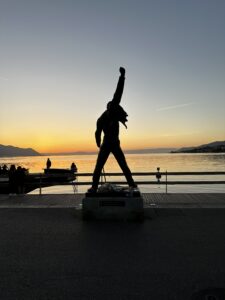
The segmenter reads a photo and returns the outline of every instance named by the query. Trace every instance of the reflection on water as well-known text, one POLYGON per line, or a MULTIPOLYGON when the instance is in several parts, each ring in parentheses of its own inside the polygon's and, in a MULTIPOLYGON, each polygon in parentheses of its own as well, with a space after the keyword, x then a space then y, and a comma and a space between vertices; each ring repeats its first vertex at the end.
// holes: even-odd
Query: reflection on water
MULTIPOLYGON (((225 171, 225 154, 127 154, 126 157, 127 161, 132 172, 156 171, 156 167, 160 167, 162 172, 163 171, 225 171)), ((78 172, 92 172, 94 168, 97 155, 69 155, 67 156, 50 156, 52 163, 52 167, 61 168, 69 168, 72 162, 75 162, 78 167, 78 172)), ((40 156, 36 157, 23 157, 1 158, 0 164, 12 164, 21 165, 27 168, 29 168, 30 172, 42 172, 46 166, 47 156, 40 156)), ((105 166, 105 172, 118 172, 120 169, 117 163, 111 154, 105 166)))
MULTIPOLYGON (((225 154, 169 154, 127 154, 126 157, 128 164, 132 172, 151 172, 156 171, 157 167, 160 167, 160 171, 166 171, 170 172, 175 171, 225 171, 225 154)), ((75 162, 78 168, 78 172, 93 172, 97 155, 72 155, 68 156, 49 156, 52 162, 52 168, 70 168, 71 163, 75 162)), ((23 157, 1 158, 0 164, 13 164, 22 166, 29 169, 30 172, 43 172, 43 168, 46 166, 47 156, 40 156, 36 157, 23 157)), ((225 188, 224 185, 210 185, 188 186, 168 186, 169 192, 183 192, 187 191, 192 192, 225 192, 225 188)), ((184 177, 179 176, 179 178, 174 176, 171 180, 225 180, 225 176, 198 176, 184 177)), ((112 155, 111 154, 105 166, 105 172, 121 172, 120 168, 112 155)), ((64 186, 52 187, 46 188, 44 192, 53 193, 72 193, 73 191, 72 187, 64 186)), ((142 192, 165 192, 165 186, 157 185, 155 186, 140 186, 142 192)), ((137 180, 154 180, 154 177, 136 177, 137 180)), ((87 190, 87 186, 78 187, 80 193, 87 190)), ((90 181, 90 178, 82 178, 82 180, 90 181)), ((115 180, 115 176, 114 178, 109 178, 109 180, 115 180)))

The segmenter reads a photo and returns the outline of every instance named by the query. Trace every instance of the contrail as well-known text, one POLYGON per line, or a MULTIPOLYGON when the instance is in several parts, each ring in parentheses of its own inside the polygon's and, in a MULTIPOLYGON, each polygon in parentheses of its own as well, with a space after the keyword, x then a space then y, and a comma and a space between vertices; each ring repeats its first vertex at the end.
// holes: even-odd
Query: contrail
POLYGON ((0 80, 6 80, 4 81, 8 80, 8 78, 0 76, 0 80))
POLYGON ((191 136, 199 134, 201 134, 201 132, 199 131, 196 131, 192 132, 185 132, 176 134, 172 134, 168 133, 158 135, 161 137, 172 137, 187 136, 191 136))
POLYGON ((191 102, 190 103, 180 104, 172 106, 164 107, 156 109, 156 111, 170 110, 173 109, 180 108, 192 105, 193 104, 195 103, 191 102))

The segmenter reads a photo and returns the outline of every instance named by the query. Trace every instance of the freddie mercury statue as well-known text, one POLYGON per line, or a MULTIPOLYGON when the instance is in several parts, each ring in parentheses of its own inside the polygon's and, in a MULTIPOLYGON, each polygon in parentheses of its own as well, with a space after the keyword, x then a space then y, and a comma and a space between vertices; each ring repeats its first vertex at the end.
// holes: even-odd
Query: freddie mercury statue
POLYGON ((131 171, 128 166, 124 155, 122 150, 120 146, 119 133, 119 121, 127 128, 126 124, 128 115, 120 105, 119 106, 122 96, 124 87, 125 77, 125 70, 123 67, 119 67, 120 75, 118 82, 117 87, 112 100, 107 104, 107 108, 103 114, 98 118, 97 123, 97 128, 95 133, 96 145, 100 148, 95 168, 93 175, 93 179, 92 186, 87 192, 97 192, 101 172, 107 160, 110 153, 113 153, 117 161, 125 176, 129 186, 134 188, 137 187, 132 177, 131 171), (103 130, 104 134, 103 142, 101 144, 101 136, 103 130))

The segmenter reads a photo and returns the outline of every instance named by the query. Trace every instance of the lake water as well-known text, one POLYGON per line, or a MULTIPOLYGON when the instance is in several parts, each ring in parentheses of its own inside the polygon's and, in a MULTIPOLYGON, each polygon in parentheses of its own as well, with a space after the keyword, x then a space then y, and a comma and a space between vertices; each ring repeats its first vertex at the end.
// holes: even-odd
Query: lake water
MULTIPOLYGON (((225 172, 225 153, 219 154, 172 154, 169 153, 165 154, 126 154, 126 158, 129 166, 132 172, 155 172, 158 166, 161 172, 167 171, 169 172, 178 171, 221 171, 225 172)), ((49 156, 52 162, 52 168, 70 168, 71 163, 75 162, 80 173, 87 172, 92 173, 95 165, 97 155, 66 155, 62 156, 49 156)), ((43 172, 43 168, 46 166, 47 156, 38 156, 36 157, 20 157, 0 158, 0 164, 13 164, 22 166, 29 169, 30 173, 37 172, 43 172)), ((225 185, 173 185, 168 187, 168 192, 225 192, 225 185)), ((169 176, 167 180, 221 180, 225 181, 225 175, 213 175, 208 176, 169 176)), ((73 193, 73 190, 71 186, 57 186, 43 189, 43 193, 73 193)), ((121 172, 120 168, 112 155, 111 154, 105 166, 105 172, 121 172)), ((165 185, 145 185, 139 186, 142 192, 165 192, 165 185)), ((154 176, 144 177, 137 176, 135 180, 155 180, 154 176)), ((85 192, 88 187, 86 186, 78 186, 78 192, 85 192)), ((90 181, 90 178, 81 177, 80 181, 90 181)), ((119 180, 119 177, 111 177, 106 180, 119 180)), ((121 176, 120 180, 125 180, 121 176)), ((31 193, 39 193, 35 191, 31 193)))

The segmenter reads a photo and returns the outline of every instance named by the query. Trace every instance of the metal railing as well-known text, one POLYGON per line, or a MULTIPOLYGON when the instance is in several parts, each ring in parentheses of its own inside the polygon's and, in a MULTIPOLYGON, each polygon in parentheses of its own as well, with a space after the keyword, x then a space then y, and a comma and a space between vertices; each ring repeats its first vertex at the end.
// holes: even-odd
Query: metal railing
MULTIPOLYGON (((207 171, 185 172, 170 172, 166 171, 164 172, 160 172, 160 168, 157 168, 157 172, 133 172, 131 176, 140 177, 138 176, 145 177, 153 177, 156 179, 148 180, 135 180, 136 185, 165 185, 167 194, 168 190, 168 185, 202 185, 221 184, 225 184, 225 178, 222 180, 169 180, 168 177, 173 176, 195 176, 193 177, 200 176, 210 176, 214 175, 219 176, 225 175, 225 171, 207 171)), ((78 186, 91 185, 93 181, 80 181, 79 179, 84 177, 88 177, 92 178, 93 174, 91 173, 76 173, 76 181, 63 183, 57 182, 52 182, 52 185, 72 185, 75 193, 77 185, 78 186)), ((110 172, 105 173, 100 174, 102 179, 99 183, 102 184, 106 181, 102 178, 107 178, 107 182, 113 184, 123 185, 127 185, 126 181, 109 180, 109 177, 124 177, 124 173, 110 172)), ((42 186, 41 175, 40 177, 40 183, 39 194, 42 194, 42 186)))

